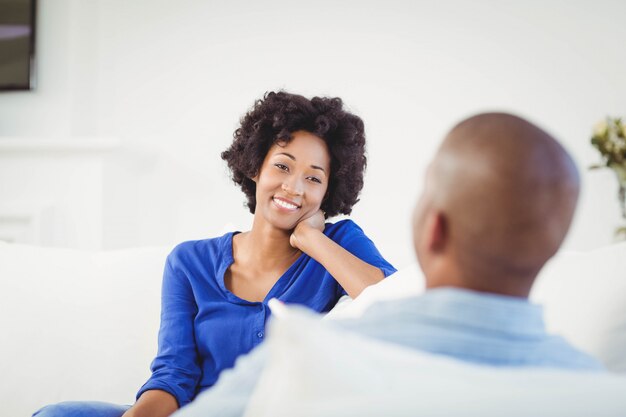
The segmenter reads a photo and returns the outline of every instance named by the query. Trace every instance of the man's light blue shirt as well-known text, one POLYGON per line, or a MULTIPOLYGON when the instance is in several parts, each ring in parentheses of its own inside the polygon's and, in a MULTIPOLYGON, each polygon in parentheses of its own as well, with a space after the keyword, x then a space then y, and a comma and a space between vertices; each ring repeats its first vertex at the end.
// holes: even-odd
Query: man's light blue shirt
POLYGON ((345 328, 373 338, 436 354, 440 354, 475 363, 496 366, 534 366, 571 369, 601 369, 599 362, 588 355, 577 350, 561 337, 546 333, 542 307, 523 298, 491 294, 448 287, 428 290, 421 296, 375 304, 360 318, 342 321, 335 323, 345 328))

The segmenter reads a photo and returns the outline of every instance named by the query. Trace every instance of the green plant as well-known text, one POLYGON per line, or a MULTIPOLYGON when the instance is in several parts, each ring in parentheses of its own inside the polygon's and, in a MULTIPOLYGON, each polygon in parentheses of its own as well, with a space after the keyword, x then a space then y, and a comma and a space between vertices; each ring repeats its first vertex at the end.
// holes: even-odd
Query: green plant
MULTIPOLYGON (((621 118, 614 118, 608 117, 595 125, 591 140, 591 144, 599 151, 603 160, 603 164, 596 164, 591 167, 592 169, 606 167, 612 169, 616 174, 619 186, 618 193, 618 197, 620 204, 622 217, 626 220, 626 127, 621 118)), ((626 226, 616 229, 616 237, 626 238, 626 226)))

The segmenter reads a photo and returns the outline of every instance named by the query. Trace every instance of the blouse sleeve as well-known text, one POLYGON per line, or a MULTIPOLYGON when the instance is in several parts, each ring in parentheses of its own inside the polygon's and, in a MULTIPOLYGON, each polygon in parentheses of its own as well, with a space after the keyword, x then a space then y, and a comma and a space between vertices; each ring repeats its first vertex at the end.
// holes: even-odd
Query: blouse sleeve
POLYGON ((173 267, 172 263, 176 261, 174 253, 168 256, 165 267, 162 288, 161 320, 158 341, 158 353, 151 365, 152 374, 148 381, 143 385, 137 394, 137 400, 146 390, 163 390, 174 396, 180 408, 189 403, 194 398, 201 373, 194 332, 194 318, 197 313, 197 305, 189 281, 182 270, 173 267))
MULTIPOLYGON (((340 233, 336 242, 345 249, 365 262, 380 269, 383 272, 384 278, 396 272, 396 269, 383 257, 369 237, 367 237, 361 228, 357 224, 350 220, 346 220, 345 233, 340 233)), ((339 298, 348 293, 340 286, 339 298)))

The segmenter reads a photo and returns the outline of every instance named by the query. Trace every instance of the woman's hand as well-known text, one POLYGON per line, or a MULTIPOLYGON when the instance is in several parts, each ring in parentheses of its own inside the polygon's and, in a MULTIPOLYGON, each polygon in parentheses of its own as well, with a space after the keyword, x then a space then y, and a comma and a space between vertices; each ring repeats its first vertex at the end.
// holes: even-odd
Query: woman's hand
POLYGON ((122 415, 122 417, 140 417, 144 416, 151 417, 167 417, 174 413, 178 408, 178 403, 174 396, 165 391, 157 390, 149 390, 144 392, 133 406, 122 415))
POLYGON ((318 210, 310 216, 301 220, 296 226, 290 237, 290 243, 293 247, 301 250, 305 252, 307 232, 314 231, 323 232, 325 227, 325 218, 323 210, 318 210))

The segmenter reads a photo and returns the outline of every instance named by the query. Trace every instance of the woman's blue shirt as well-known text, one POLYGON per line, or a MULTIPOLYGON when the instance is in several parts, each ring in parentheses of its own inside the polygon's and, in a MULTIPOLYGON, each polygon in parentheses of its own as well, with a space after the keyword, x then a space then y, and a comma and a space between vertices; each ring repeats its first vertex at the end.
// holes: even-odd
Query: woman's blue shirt
MULTIPOLYGON (((173 395, 181 408, 192 400, 197 394, 215 383, 221 370, 232 367, 238 355, 247 353, 263 341, 265 334, 265 325, 271 313, 266 303, 274 297, 284 302, 304 305, 318 312, 328 312, 345 292, 323 266, 306 254, 302 254, 278 280, 261 303, 242 300, 227 289, 224 282, 224 274, 233 263, 232 239, 235 231, 217 238, 185 242, 177 246, 167 258, 164 273, 162 291, 161 320, 158 341, 158 353, 151 366, 152 375, 137 394, 137 398, 147 390, 163 390, 173 395)), ((360 227, 350 220, 343 220, 333 224, 327 223, 324 231, 325 235, 362 260, 381 269, 386 277, 396 269, 383 258, 371 240, 365 235, 360 227)))

